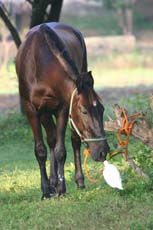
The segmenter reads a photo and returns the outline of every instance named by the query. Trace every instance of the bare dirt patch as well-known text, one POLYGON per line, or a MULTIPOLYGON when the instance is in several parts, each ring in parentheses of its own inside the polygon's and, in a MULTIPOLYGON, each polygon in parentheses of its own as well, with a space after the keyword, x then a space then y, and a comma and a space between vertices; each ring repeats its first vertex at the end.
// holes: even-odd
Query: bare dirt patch
POLYGON ((15 111, 19 110, 19 96, 17 95, 0 95, 0 114, 1 112, 4 113, 10 113, 11 111, 15 111))

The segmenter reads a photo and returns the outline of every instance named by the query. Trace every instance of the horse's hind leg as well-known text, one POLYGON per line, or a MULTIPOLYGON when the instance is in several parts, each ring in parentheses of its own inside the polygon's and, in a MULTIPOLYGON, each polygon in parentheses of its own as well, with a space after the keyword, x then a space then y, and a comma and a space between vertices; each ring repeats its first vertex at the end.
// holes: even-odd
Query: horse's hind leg
POLYGON ((47 137, 47 142, 50 149, 50 155, 51 153, 50 160, 50 185, 52 194, 56 193, 57 181, 58 181, 57 176, 57 162, 55 158, 55 150, 54 152, 56 141, 56 127, 53 120, 52 115, 48 113, 45 113, 41 118, 41 122, 43 125, 45 129, 47 137))
POLYGON ((25 109, 27 116, 28 119, 32 129, 35 143, 35 155, 39 165, 41 177, 41 187, 43 195, 42 196, 42 200, 44 197, 49 198, 50 196, 50 188, 49 181, 47 176, 46 167, 47 151, 43 141, 42 131, 41 126, 40 119, 36 114, 35 110, 34 109, 30 103, 25 103, 24 101, 25 107, 25 109))
POLYGON ((75 170, 75 181, 79 189, 80 188, 85 188, 84 182, 84 178, 82 170, 81 161, 80 151, 81 143, 80 139, 77 134, 73 131, 71 131, 71 137, 72 145, 74 153, 75 170))

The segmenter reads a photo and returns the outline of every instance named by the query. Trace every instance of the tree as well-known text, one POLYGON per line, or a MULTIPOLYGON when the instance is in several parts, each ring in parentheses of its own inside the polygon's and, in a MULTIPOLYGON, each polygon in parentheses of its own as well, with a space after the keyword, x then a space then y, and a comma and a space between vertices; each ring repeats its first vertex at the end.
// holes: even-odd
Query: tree
POLYGON ((7 11, 3 3, 1 1, 0 3, 0 15, 6 26, 10 32, 12 36, 14 41, 17 48, 19 48, 20 44, 21 44, 21 40, 19 35, 16 29, 12 23, 10 19, 7 11))
MULTIPOLYGON (((115 9, 117 13, 118 18, 118 22, 119 26, 124 34, 126 35, 134 33, 133 32, 133 9, 134 5, 139 1, 137 0, 95 0, 95 2, 99 1, 100 3, 101 1, 105 8, 110 9, 115 9)), ((88 1, 90 0, 86 0, 88 1)))
MULTIPOLYGON (((30 3, 32 7, 32 14, 31 19, 30 28, 36 25, 40 24, 44 22, 55 21, 59 21, 63 0, 25 0, 30 3)), ((4 4, 0 1, 0 16, 8 29, 10 32, 17 47, 17 48, 20 46, 21 42, 20 36, 17 31, 17 30, 11 21, 11 20, 7 11, 4 4)))
POLYGON ((128 35, 133 33, 133 8, 135 4, 136 4, 138 0, 108 0, 104 0, 105 6, 109 7, 110 8, 114 8, 116 10, 118 18, 118 22, 119 26, 122 30, 123 34, 128 35))
POLYGON ((30 27, 32 27, 36 25, 41 24, 43 22, 55 21, 59 21, 61 9, 62 7, 63 0, 36 0, 30 1, 32 0, 27 0, 32 6, 32 14, 30 27))
POLYGON ((114 6, 116 8, 118 17, 118 21, 119 25, 123 32, 123 34, 127 35, 129 34, 133 34, 133 8, 135 4, 138 0, 116 0, 114 6))

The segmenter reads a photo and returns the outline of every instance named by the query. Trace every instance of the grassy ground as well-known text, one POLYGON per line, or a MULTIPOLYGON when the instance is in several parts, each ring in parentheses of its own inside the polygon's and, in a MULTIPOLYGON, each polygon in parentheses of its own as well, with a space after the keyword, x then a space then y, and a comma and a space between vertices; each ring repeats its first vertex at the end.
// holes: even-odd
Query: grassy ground
MULTIPOLYGON (((86 189, 82 191, 77 189, 74 180, 74 169, 73 156, 70 141, 69 127, 67 131, 66 142, 68 156, 65 167, 65 171, 67 186, 67 192, 66 196, 61 198, 55 197, 50 200, 40 201, 41 192, 39 186, 40 182, 39 169, 34 157, 33 148, 33 143, 31 131, 25 119, 19 114, 15 112, 4 117, 2 113, 0 113, 0 166, 0 230, 16 230, 20 229, 29 230, 33 229, 70 230, 91 230, 112 229, 149 230, 153 229, 153 221, 152 217, 153 213, 152 205, 153 193, 152 194, 153 185, 152 180, 146 181, 138 176, 133 172, 125 161, 119 156, 112 161, 120 170, 122 176, 124 191, 118 191, 111 188, 102 179, 96 184, 89 183, 86 179, 86 189)), ((141 168, 152 178, 153 174, 152 168, 153 160, 152 156, 153 151, 141 143, 131 138, 129 149, 130 154, 141 168)), ((89 166, 92 177, 94 169, 99 177, 102 166, 89 159, 89 166)), ((149 105, 143 97, 139 95, 139 107, 146 108, 149 112, 149 105)), ((128 103, 129 107, 134 108, 138 100, 136 97, 132 97, 128 103)), ((107 132, 109 143, 115 142, 115 135, 107 132)), ((124 103, 124 97, 119 103, 124 103)), ((49 170, 49 162, 47 162, 47 167, 49 170)))
POLYGON ((14 94, 18 93, 18 83, 16 74, 15 69, 14 63, 12 62, 13 63, 9 63, 7 67, 3 66, 1 66, 0 71, 0 77, 2 84, 0 84, 0 94, 14 94))
MULTIPOLYGON (((145 69, 144 68, 122 69, 104 68, 100 67, 100 63, 97 63, 97 65, 92 64, 91 66, 90 64, 90 70, 91 68, 94 77, 95 87, 95 89, 99 90, 106 87, 122 87, 126 86, 129 87, 133 87, 139 85, 149 86, 153 85, 153 69, 149 68, 145 69)), ((18 85, 17 81, 16 76, 12 74, 10 76, 6 73, 1 77, 1 81, 4 83, 0 85, 0 94, 17 94, 18 92, 18 85)))

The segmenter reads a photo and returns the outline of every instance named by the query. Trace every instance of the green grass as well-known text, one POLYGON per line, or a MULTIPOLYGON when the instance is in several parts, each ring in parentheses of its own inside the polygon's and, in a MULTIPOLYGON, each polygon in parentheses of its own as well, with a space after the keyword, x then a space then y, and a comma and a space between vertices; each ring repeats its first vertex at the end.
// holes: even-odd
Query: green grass
POLYGON ((18 93, 18 85, 16 73, 15 68, 14 62, 10 62, 7 67, 1 66, 0 71, 0 77, 2 84, 0 84, 0 94, 14 94, 18 93))
MULTIPOLYGON (((153 193, 152 194, 153 185, 152 180, 146 181, 138 176, 120 156, 111 160, 120 170, 123 182, 124 191, 117 191, 109 187, 102 178, 97 184, 92 184, 86 180, 86 190, 78 190, 74 182, 74 167, 72 150, 70 142, 70 132, 67 128, 66 144, 68 155, 65 167, 65 171, 67 187, 67 192, 66 196, 61 198, 55 197, 50 200, 40 201, 41 194, 40 189, 40 178, 38 166, 34 156, 32 134, 30 129, 24 117, 17 113, 8 115, 0 114, 0 186, 0 230, 16 230, 20 229, 25 230, 37 229, 66 230, 91 230, 112 229, 149 230, 153 229, 153 221, 152 217, 153 213, 152 205, 153 193)), ((152 178, 153 174, 152 167, 153 161, 152 157, 153 151, 143 144, 136 140, 130 137, 129 153, 135 160, 140 167, 152 178)), ((145 107, 149 112, 149 104, 140 94, 139 97, 131 97, 127 103, 128 108, 132 113, 136 106, 142 109, 145 107)), ((102 166, 94 162, 90 159, 88 163, 91 175, 93 169, 97 171, 98 176, 102 166)), ((112 148, 112 143, 116 140, 115 135, 111 133, 107 133, 109 142, 112 148)), ((124 104, 125 100, 123 97, 119 104, 124 104)), ((47 161, 47 168, 49 171, 49 161, 47 161)), ((106 107, 106 111, 111 109, 106 107)))
MULTIPOLYGON (((104 68, 102 64, 98 60, 96 64, 92 63, 89 65, 89 69, 92 70, 93 75, 95 84, 95 89, 100 89, 106 87, 124 87, 126 86, 131 87, 139 85, 149 86, 153 85, 153 69, 151 68, 124 68, 126 69, 120 68, 104 68)), ((0 94, 18 94, 18 83, 15 74, 12 76, 8 75, 6 71, 1 79, 2 82, 4 83, 0 85, 0 94)))
POLYGON ((135 69, 115 69, 117 70, 111 69, 107 69, 99 68, 93 67, 92 70, 95 81, 95 87, 96 89, 100 89, 106 87, 117 87, 115 88, 122 87, 131 87, 140 85, 149 86, 151 87, 153 84, 153 69, 145 69, 141 68, 135 69))
POLYGON ((153 64, 152 66, 153 54, 151 53, 144 53, 139 50, 133 50, 132 52, 128 53, 121 53, 114 50, 114 51, 104 55, 95 55, 89 56, 88 65, 90 70, 92 70, 95 82, 95 86, 97 90, 98 89, 106 87, 131 87, 139 85, 149 86, 153 86, 153 64))

